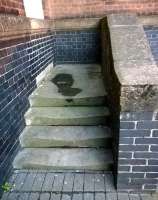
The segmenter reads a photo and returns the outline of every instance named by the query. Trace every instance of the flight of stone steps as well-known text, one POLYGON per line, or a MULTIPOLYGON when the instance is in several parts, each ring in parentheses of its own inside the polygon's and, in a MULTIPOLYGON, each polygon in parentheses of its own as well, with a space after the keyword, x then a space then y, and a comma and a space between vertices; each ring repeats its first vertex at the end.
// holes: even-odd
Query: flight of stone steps
POLYGON ((105 104, 106 93, 103 82, 100 66, 95 64, 84 65, 78 64, 68 64, 66 65, 59 65, 52 69, 49 75, 43 80, 38 88, 33 92, 29 98, 31 106, 25 115, 26 127, 20 137, 20 142, 22 149, 16 157, 13 164, 15 169, 38 169, 61 170, 65 169, 78 170, 111 170, 113 163, 111 147, 112 139, 110 130, 106 125, 106 120, 109 115, 109 111, 105 104))

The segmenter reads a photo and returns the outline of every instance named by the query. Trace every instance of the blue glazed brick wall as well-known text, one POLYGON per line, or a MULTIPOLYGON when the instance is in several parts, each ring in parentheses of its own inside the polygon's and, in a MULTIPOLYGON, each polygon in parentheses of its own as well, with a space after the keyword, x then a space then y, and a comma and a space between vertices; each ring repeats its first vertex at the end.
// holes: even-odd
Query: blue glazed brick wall
POLYGON ((62 31, 56 32, 55 42, 56 46, 56 58, 55 60, 56 64, 69 63, 99 63, 100 61, 101 52, 100 47, 101 43, 100 42, 100 34, 99 30, 84 30, 82 31, 68 31, 64 32, 62 31))
POLYGON ((0 52, 0 186, 11 167, 12 161, 15 155, 19 148, 18 137, 20 133, 23 129, 25 125, 24 118, 24 114, 29 106, 28 97, 31 92, 35 89, 36 85, 35 77, 42 71, 53 61, 54 57, 54 36, 50 33, 46 34, 35 34, 27 38, 23 39, 19 39, 11 41, 4 43, 0 43, 1 47, 0 52), (9 47, 6 47, 8 43, 9 47), (5 45, 5 48, 2 46, 5 45))
POLYGON ((122 112, 120 115, 120 129, 119 142, 118 167, 117 188, 120 190, 134 190, 141 191, 139 190, 151 191, 149 192, 157 190, 158 178, 158 124, 158 120, 156 112, 151 112, 122 112))
POLYGON ((145 32, 147 36, 151 49, 151 50, 156 62, 158 63, 158 26, 146 26, 148 27, 144 27, 145 32))
POLYGON ((100 35, 98 31, 94 30, 87 30, 85 31, 71 31, 42 34, 35 34, 25 38, 21 38, 4 42, 0 42, 0 186, 12 168, 12 161, 20 147, 18 140, 19 135, 25 126, 24 115, 29 106, 28 97, 36 87, 35 77, 41 72, 52 62, 56 64, 63 63, 95 63, 100 61, 100 35))

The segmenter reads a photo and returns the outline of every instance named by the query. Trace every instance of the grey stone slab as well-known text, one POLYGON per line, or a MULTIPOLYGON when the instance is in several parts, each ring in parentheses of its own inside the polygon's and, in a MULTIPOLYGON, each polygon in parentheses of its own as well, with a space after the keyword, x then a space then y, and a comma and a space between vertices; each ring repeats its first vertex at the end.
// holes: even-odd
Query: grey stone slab
POLYGON ((30 193, 29 200, 39 200, 39 195, 40 197, 39 193, 35 192, 36 193, 30 193))
POLYGON ((106 193, 106 200, 117 200, 117 193, 106 193))
POLYGON ((94 200, 94 193, 84 193, 84 200, 94 200))
POLYGON ((87 107, 88 106, 83 107, 81 106, 79 107, 76 106, 72 107, 33 107, 29 109, 25 115, 26 126, 27 125, 76 125, 96 125, 105 124, 106 120, 105 121, 106 118, 109 114, 109 110, 105 107, 95 107, 91 106, 87 107))
POLYGON ((31 148, 38 147, 60 147, 64 146, 81 147, 109 147, 111 140, 111 133, 109 128, 104 126, 53 126, 27 126, 24 130, 20 136, 20 143, 22 147, 33 147, 31 148))
POLYGON ((103 105, 105 99, 106 93, 101 73, 87 73, 86 71, 82 72, 79 68, 79 74, 75 69, 75 73, 74 71, 69 71, 69 73, 61 76, 61 72, 53 74, 54 73, 50 74, 51 79, 41 83, 37 89, 32 93, 29 99, 30 101, 31 106, 51 106, 49 107, 56 106, 64 106, 68 105, 70 106, 81 105, 79 106, 86 105, 103 105), (75 95, 74 96, 73 91, 77 90, 75 95), (62 83, 62 87, 61 89, 61 85, 62 83), (69 84, 69 88, 67 87, 69 84), (69 82, 72 81, 72 83, 69 82))
POLYGON ((71 200, 72 196, 72 194, 62 194, 62 196, 61 200, 71 200))
POLYGON ((17 168, 21 169, 25 168, 25 169, 29 168, 36 169, 47 169, 51 170, 56 169, 64 169, 85 170, 111 170, 111 167, 113 163, 112 153, 111 150, 102 149, 88 148, 27 148, 20 151, 14 161, 14 167, 17 168))
POLYGON ((21 189, 21 191, 31 191, 32 190, 32 186, 34 182, 36 175, 36 173, 31 173, 33 172, 29 173, 28 173, 26 177, 25 181, 21 189))
POLYGON ((121 61, 115 62, 115 71, 119 80, 122 86, 123 85, 147 85, 157 85, 158 79, 158 70, 157 66, 154 61, 148 60, 133 60, 129 61, 121 61), (151 69, 152 67, 152 71, 151 69))
POLYGON ((115 187, 114 186, 114 179, 112 174, 110 173, 105 173, 105 186, 106 192, 112 192, 116 191, 115 187))
POLYGON ((65 175, 63 187, 63 192, 72 192, 73 189, 74 177, 75 176, 74 173, 66 173, 65 175))
POLYGON ((14 171, 15 174, 24 173, 28 173, 30 171, 27 169, 20 170, 16 169, 14 171))
POLYGON ((59 192, 61 192, 63 188, 64 176, 64 174, 60 173, 62 174, 57 174, 56 172, 55 177, 52 191, 59 192))
POLYGON ((47 173, 42 187, 42 191, 52 191, 54 179, 55 178, 54 174, 55 175, 54 173, 47 173))
POLYGON ((94 185, 95 177, 94 173, 92 174, 85 174, 84 185, 84 192, 94 192, 94 185))
POLYGON ((140 195, 138 194, 129 194, 129 200, 141 200, 140 195))
POLYGON ((118 193, 118 200, 129 200, 129 196, 128 193, 118 193))
POLYGON ((21 190, 21 189, 23 186, 24 185, 27 174, 28 173, 18 173, 14 182, 14 186, 13 189, 14 191, 18 191, 21 190))
POLYGON ((50 198, 50 194, 48 193, 41 193, 40 196, 40 200, 49 200, 50 198))
POLYGON ((1 200, 7 200, 9 193, 7 191, 6 193, 4 192, 2 196, 1 200))
POLYGON ((28 200, 29 199, 29 195, 31 194, 23 192, 21 193, 20 194, 18 198, 18 200, 28 200))
POLYGON ((125 14, 109 14, 108 17, 108 22, 109 26, 119 26, 124 25, 122 26, 128 25, 126 26, 132 25, 134 26, 139 24, 138 18, 136 14, 127 14, 123 13, 125 14))
POLYGON ((95 193, 95 200, 106 200, 105 197, 105 193, 95 193))
POLYGON ((154 60, 151 52, 150 47, 148 42, 143 28, 141 25, 136 26, 132 26, 128 25, 130 26, 124 26, 110 27, 111 41, 112 45, 113 57, 114 61, 118 61, 137 60, 154 60), (118 50, 119 48, 119 52, 118 50))
POLYGON ((73 193, 73 195, 72 200, 83 200, 83 193, 73 193))
POLYGON ((105 192, 105 174, 95 174, 95 191, 97 192, 101 191, 99 192, 105 192))
POLYGON ((13 200, 18 199, 19 193, 10 193, 8 196, 7 200, 13 200))
POLYGON ((51 196, 50 200, 61 200, 61 193, 52 193, 51 196))
POLYGON ((57 67, 52 68, 52 73, 51 75, 50 73, 50 78, 52 78, 52 74, 54 74, 61 73, 61 72, 77 74, 84 73, 99 72, 101 72, 101 66, 98 64, 60 64, 56 66, 57 67))
POLYGON ((153 197, 149 194, 140 194, 141 200, 156 200, 157 198, 158 197, 155 198, 153 197))
POLYGON ((75 174, 74 184, 73 191, 78 192, 83 192, 84 180, 84 174, 82 173, 78 173, 80 174, 75 174))
POLYGON ((32 186, 32 191, 41 191, 42 189, 43 184, 45 179, 46 174, 44 173, 37 173, 36 177, 35 178, 34 182, 32 186))
MULTIPOLYGON (((158 95, 158 85, 153 85, 147 84, 149 85, 140 85, 142 86, 137 85, 131 86, 133 85, 124 86, 122 87, 121 92, 120 102, 121 108, 122 111, 139 112, 148 112, 156 110, 158 106, 158 101, 157 103, 158 95), (153 95, 150 95, 151 94, 153 95)), ((149 120, 148 122, 150 122, 149 120)), ((147 121, 146 122, 147 124, 147 121)))

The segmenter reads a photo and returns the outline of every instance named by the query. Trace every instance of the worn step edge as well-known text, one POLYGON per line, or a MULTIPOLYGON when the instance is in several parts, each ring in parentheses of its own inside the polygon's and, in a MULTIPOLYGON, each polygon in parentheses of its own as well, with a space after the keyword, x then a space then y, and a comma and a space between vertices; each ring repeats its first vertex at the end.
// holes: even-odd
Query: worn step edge
POLYGON ((26 148, 19 152, 15 159, 13 163, 14 168, 19 169, 38 169, 57 170, 64 169, 77 170, 75 169, 82 170, 111 170, 113 163, 112 154, 110 150, 101 149, 89 148, 75 148, 71 149, 61 148, 44 148, 40 149, 36 148, 26 148))
POLYGON ((106 123, 106 118, 109 114, 109 111, 107 107, 33 107, 29 109, 25 115, 26 125, 102 125, 106 123))
POLYGON ((20 143, 22 147, 30 147, 34 148, 35 147, 39 148, 44 147, 103 147, 110 148, 111 146, 111 142, 112 138, 110 129, 108 127, 86 126, 27 126, 23 131, 19 138, 20 139, 20 143))
POLYGON ((38 107, 36 106, 43 107, 51 107, 68 106, 100 106, 105 105, 106 101, 106 96, 90 97, 85 97, 81 98, 75 97, 76 98, 72 97, 55 98, 41 97, 43 96, 33 95, 29 97, 29 101, 31 106, 34 107, 38 107))

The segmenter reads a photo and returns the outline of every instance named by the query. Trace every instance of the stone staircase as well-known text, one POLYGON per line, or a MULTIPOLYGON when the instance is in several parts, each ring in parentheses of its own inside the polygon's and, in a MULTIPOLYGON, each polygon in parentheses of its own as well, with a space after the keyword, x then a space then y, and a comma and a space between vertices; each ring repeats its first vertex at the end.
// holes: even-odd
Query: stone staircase
POLYGON ((25 115, 26 125, 27 125, 20 137, 20 142, 22 149, 16 157, 13 164, 16 169, 40 169, 61 170, 65 169, 92 170, 111 170, 113 163, 111 147, 112 139, 110 130, 106 125, 106 120, 109 115, 109 111, 105 104, 106 93, 103 82, 101 71, 101 67, 98 65, 82 65, 78 64, 72 65, 59 65, 52 69, 51 73, 44 79, 40 85, 32 94, 29 98, 31 107, 25 115))

